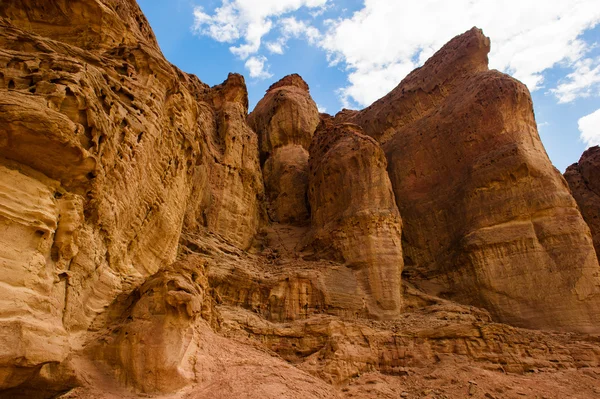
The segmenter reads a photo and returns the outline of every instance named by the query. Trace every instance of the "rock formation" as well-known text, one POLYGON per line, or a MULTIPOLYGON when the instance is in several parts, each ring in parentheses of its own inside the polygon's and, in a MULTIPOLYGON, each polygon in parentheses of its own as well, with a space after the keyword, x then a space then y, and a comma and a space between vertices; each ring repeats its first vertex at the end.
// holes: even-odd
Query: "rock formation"
MULTIPOLYGON (((388 95, 363 111, 345 111, 333 118, 319 114, 303 79, 293 74, 274 84, 250 116, 244 77, 231 73, 221 85, 210 87, 166 62, 149 26, 134 0, 9 0, 0 5, 0 359, 0 398, 182 398, 501 397, 541 396, 595 398, 600 394, 600 347, 598 334, 598 266, 590 233, 563 179, 551 166, 537 134, 528 91, 511 77, 487 69, 488 39, 477 29, 457 37, 388 95), (524 330, 518 326, 570 332, 524 330)), ((572 170, 575 196, 586 199, 597 189, 591 153, 572 170)), ((595 233, 592 210, 580 200, 580 207, 595 233)))
POLYGON ((348 124, 334 125, 328 120, 323 120, 310 147, 309 174, 309 200, 311 208, 311 232, 308 239, 317 257, 329 258, 344 262, 347 266, 356 270, 360 281, 370 298, 366 305, 371 315, 382 317, 396 317, 400 314, 401 302, 400 282, 403 262, 401 244, 401 221, 386 170, 387 163, 383 151, 375 140, 363 134, 358 126, 348 124))
POLYGON ((568 167, 564 176, 579 207, 583 217, 591 229, 596 255, 600 254, 600 146, 595 146, 586 150, 582 155, 579 162, 568 167))
POLYGON ((341 114, 338 119, 354 122, 382 143, 389 163, 388 169, 403 222, 403 246, 406 274, 427 292, 488 309, 497 320, 525 327, 597 332, 600 315, 600 271, 588 230, 562 177, 550 163, 537 132, 530 95, 525 86, 509 76, 487 68, 487 56, 491 41, 475 28, 462 35, 454 38, 421 67, 410 74, 389 94, 361 112, 341 114))
POLYGON ((241 248, 249 247, 262 222, 263 184, 257 157, 258 143, 255 133, 246 125, 247 107, 246 90, 242 76, 232 74, 224 84, 211 89, 193 76, 186 75, 165 61, 141 12, 134 1, 94 1, 56 2, 26 1, 3 4, 0 34, 0 123, 3 132, 0 141, 0 180, 2 188, 0 216, 5 227, 1 236, 2 294, 0 387, 17 387, 45 364, 63 362, 72 348, 81 347, 87 330, 103 323, 107 307, 119 297, 131 293, 150 276, 175 261, 182 230, 205 227, 241 248), (101 21, 99 27, 88 21, 101 21))
POLYGON ((300 76, 293 74, 285 77, 270 87, 264 97, 249 116, 248 123, 257 132, 260 142, 260 156, 263 161, 263 174, 271 221, 284 223, 303 224, 309 220, 309 212, 307 200, 308 170, 308 150, 319 119, 318 107, 310 96, 308 86, 300 76))

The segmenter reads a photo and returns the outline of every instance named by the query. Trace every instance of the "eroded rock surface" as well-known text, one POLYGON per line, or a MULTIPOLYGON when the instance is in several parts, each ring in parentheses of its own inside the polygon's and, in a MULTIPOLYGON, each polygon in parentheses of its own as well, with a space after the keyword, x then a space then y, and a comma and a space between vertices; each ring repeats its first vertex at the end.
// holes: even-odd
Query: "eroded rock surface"
POLYGON ((597 332, 600 315, 600 271, 588 230, 562 177, 550 163, 537 132, 530 95, 525 86, 509 76, 486 68, 490 40, 475 28, 449 42, 420 68, 408 75, 391 93, 359 113, 342 113, 338 119, 360 124, 364 130, 382 143, 389 163, 388 169, 403 222, 403 246, 406 272, 414 282, 429 292, 488 309, 497 320, 525 327, 597 332))
POLYGON ((2 301, 0 365, 2 389, 17 386, 39 372, 41 365, 62 362, 68 354, 85 343, 87 330, 103 324, 107 308, 118 296, 132 293, 149 277, 175 261, 181 231, 204 226, 240 248, 249 247, 262 221, 263 184, 258 159, 257 135, 247 126, 247 95, 243 77, 231 74, 224 84, 212 89, 193 76, 186 75, 165 61, 137 4, 132 1, 90 1, 66 2, 6 2, 0 13, 0 66, 0 179, 2 190, 0 214, 2 225, 0 260, 2 267, 2 301))
POLYGON ((309 198, 311 209, 311 232, 307 240, 317 256, 345 262, 348 267, 356 270, 358 278, 368 295, 364 300, 369 311, 374 317, 393 317, 399 315, 401 308, 400 282, 403 263, 401 243, 401 221, 386 169, 387 163, 383 151, 375 140, 363 134, 358 126, 349 124, 334 125, 330 120, 325 120, 319 127, 310 149, 309 172, 309 198))
MULTIPOLYGON (((599 396, 600 342, 584 331, 598 331, 598 268, 589 233, 561 177, 551 167, 536 132, 529 94, 519 82, 486 68, 489 40, 476 29, 456 38, 391 93, 364 111, 344 111, 333 120, 319 114, 303 79, 293 74, 274 84, 250 116, 244 77, 231 73, 223 83, 212 88, 166 62, 147 23, 134 0, 4 1, 0 7, 0 376, 0 398, 275 398, 520 397, 535 393, 551 398, 599 396), (503 320, 521 326, 580 331, 565 333, 526 330, 492 321, 503 320), (403 261, 407 278, 401 282, 403 261)), ((589 185, 595 177, 583 159, 575 172, 589 185)))
POLYGON ((248 123, 259 134, 261 159, 263 160, 263 171, 270 218, 273 222, 303 224, 308 221, 310 213, 307 201, 308 169, 308 151, 314 133, 320 119, 317 107, 309 93, 309 87, 300 76, 293 74, 285 77, 270 87, 264 97, 249 116, 248 123))
POLYGON ((584 219, 589 226, 592 234, 594 246, 597 254, 600 254, 600 146, 595 146, 586 150, 582 155, 579 162, 568 167, 564 175, 567 181, 584 219))

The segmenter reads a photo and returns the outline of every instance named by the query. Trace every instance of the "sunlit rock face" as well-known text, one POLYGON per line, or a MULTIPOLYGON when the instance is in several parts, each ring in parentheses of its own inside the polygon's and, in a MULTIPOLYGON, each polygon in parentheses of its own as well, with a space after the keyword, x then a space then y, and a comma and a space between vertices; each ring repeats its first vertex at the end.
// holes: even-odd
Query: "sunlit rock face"
POLYGON ((308 168, 308 151, 312 138, 320 119, 317 107, 309 92, 309 87, 300 76, 293 74, 285 77, 270 87, 264 98, 260 100, 248 119, 249 124, 258 134, 268 206, 270 219, 275 222, 288 223, 299 225, 306 224, 309 218, 309 206, 307 202, 308 168))
POLYGON ((372 316, 384 318, 399 317, 401 306, 401 275, 403 263, 401 243, 402 224, 386 169, 387 163, 382 149, 374 139, 363 134, 358 126, 347 124, 335 125, 329 120, 325 120, 319 127, 310 149, 309 172, 309 198, 311 209, 311 232, 308 240, 317 256, 343 261, 350 268, 355 269, 359 280, 368 294, 367 308, 372 316))
POLYGON ((105 317, 105 310, 116 298, 137 289, 147 278, 175 261, 181 232, 208 229, 242 249, 249 247, 265 216, 260 203, 263 193, 256 134, 247 126, 247 91, 241 75, 231 75, 222 85, 211 88, 166 62, 146 21, 134 1, 93 1, 55 2, 8 2, 1 10, 0 53, 0 200, 2 285, 1 350, 0 363, 2 388, 16 386, 37 373, 42 365, 61 362, 84 341, 86 332, 105 317))
POLYGON ((170 65, 163 57, 149 25, 134 0, 3 1, 0 11, 0 395, 7 398, 268 398, 417 397, 435 383, 441 397, 465 397, 467 382, 477 378, 481 395, 510 396, 506 386, 521 386, 546 396, 596 398, 599 392, 591 381, 600 374, 600 344, 586 332, 598 333, 599 269, 590 231, 596 235, 597 149, 590 149, 566 175, 587 225, 561 176, 552 168, 537 134, 529 93, 520 82, 486 67, 490 41, 477 28, 455 38, 386 96, 363 111, 344 111, 334 118, 319 113, 303 79, 291 74, 273 85, 249 116, 246 83, 241 75, 230 73, 222 84, 212 87, 170 65), (521 374, 535 371, 535 382, 521 374), (570 333, 527 330, 523 327, 570 333))

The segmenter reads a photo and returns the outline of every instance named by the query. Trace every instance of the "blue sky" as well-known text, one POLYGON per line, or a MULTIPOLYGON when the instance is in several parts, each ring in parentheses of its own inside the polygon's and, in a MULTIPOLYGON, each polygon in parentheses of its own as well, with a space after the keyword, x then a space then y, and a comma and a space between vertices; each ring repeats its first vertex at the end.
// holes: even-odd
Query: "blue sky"
POLYGON ((309 83, 311 94, 321 109, 333 115, 343 107, 358 109, 363 108, 395 87, 408 72, 417 67, 452 37, 478 25, 491 40, 490 66, 512 75, 527 84, 532 94, 540 134, 551 160, 561 172, 578 159, 587 146, 600 144, 600 5, 597 0, 453 0, 422 0, 418 2, 394 0, 138 0, 156 35, 162 50, 168 60, 186 72, 195 74, 208 85, 220 84, 231 71, 246 76, 251 110, 271 83, 290 73, 298 73, 309 83))

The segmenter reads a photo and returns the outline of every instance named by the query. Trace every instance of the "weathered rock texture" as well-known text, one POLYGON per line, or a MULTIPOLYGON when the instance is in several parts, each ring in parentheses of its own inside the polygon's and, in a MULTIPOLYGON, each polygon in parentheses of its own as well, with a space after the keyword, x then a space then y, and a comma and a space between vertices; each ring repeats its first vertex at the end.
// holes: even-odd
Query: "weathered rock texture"
POLYGON ((369 296, 365 299, 370 315, 384 317, 398 317, 401 307, 400 282, 403 262, 401 243, 401 221, 386 169, 387 163, 383 151, 375 140, 363 134, 358 126, 348 124, 334 125, 330 120, 324 120, 319 127, 310 149, 309 172, 309 200, 311 208, 311 232, 307 241, 315 252, 315 257, 329 258, 344 262, 348 267, 355 269, 359 279, 369 296))
MULTIPOLYGON (((214 398, 465 397, 510 398, 526 396, 597 398, 600 393, 600 342, 585 331, 598 331, 598 266, 588 230, 562 178, 552 169, 536 133, 529 95, 521 84, 486 67, 488 40, 476 29, 453 40, 393 92, 364 111, 346 111, 333 120, 325 116, 316 138, 312 137, 320 118, 301 78, 292 74, 273 86, 249 119, 245 80, 235 73, 213 88, 166 62, 147 23, 134 0, 7 0, 0 7, 0 398, 214 398), (491 321, 573 331, 564 333, 525 330, 491 321), (440 298, 442 294, 483 309, 440 298), (403 260, 408 281, 400 282, 403 260)), ((594 181, 582 162, 577 170, 587 184, 594 181)))
POLYGON ((19 385, 46 364, 61 362, 86 340, 85 332, 106 316, 106 309, 118 297, 132 292, 154 273, 175 261, 181 231, 204 226, 240 248, 249 248, 262 220, 260 200, 264 189, 258 161, 258 140, 246 123, 247 95, 242 76, 232 74, 224 84, 211 89, 193 76, 185 75, 164 60, 143 15, 134 1, 76 1, 72 2, 8 1, 0 9, 0 127, 0 182, 2 188, 0 215, 3 227, 0 247, 2 316, 0 320, 0 386, 4 388, 19 385))
POLYGON ((597 255, 600 254, 600 146, 595 146, 586 150, 582 155, 578 163, 576 163, 567 168, 564 176, 579 207, 583 217, 589 226, 591 230, 594 245, 597 255))
POLYGON ((260 156, 264 163, 263 170, 270 219, 276 222, 285 223, 302 224, 308 221, 310 212, 307 200, 308 170, 308 151, 314 133, 319 121, 319 114, 316 104, 310 96, 308 86, 300 76, 293 74, 285 77, 270 87, 264 97, 249 116, 248 121, 250 125, 259 135, 260 147, 260 156))
POLYGON ((600 271, 589 232, 563 179, 550 162, 537 133, 530 95, 526 87, 515 79, 486 67, 490 40, 475 28, 462 35, 454 38, 421 67, 410 74, 389 94, 364 110, 356 113, 343 112, 338 119, 354 122, 382 143, 388 159, 390 176, 403 222, 403 247, 406 271, 419 286, 429 292, 488 309, 497 320, 525 327, 598 332, 600 315, 600 271))

